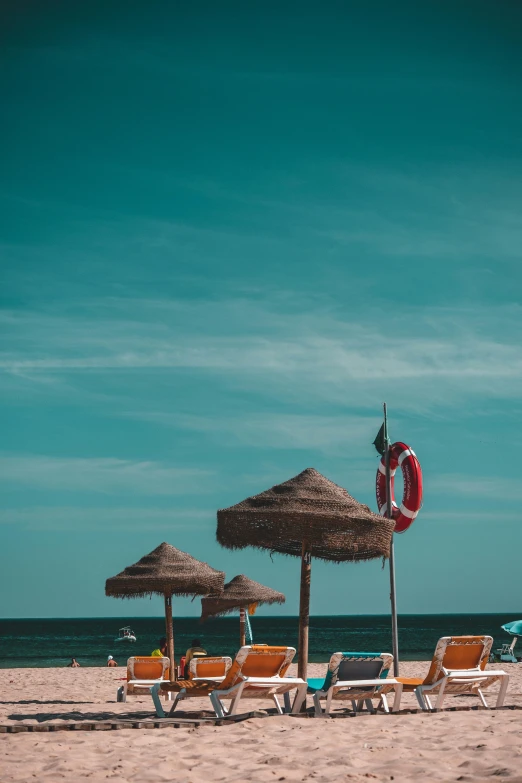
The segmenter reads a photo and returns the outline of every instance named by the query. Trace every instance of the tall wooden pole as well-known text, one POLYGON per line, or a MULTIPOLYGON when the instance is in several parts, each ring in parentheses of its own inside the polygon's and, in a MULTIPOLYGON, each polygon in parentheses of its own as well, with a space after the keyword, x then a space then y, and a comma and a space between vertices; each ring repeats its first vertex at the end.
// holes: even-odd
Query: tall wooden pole
POLYGON ((307 675, 308 654, 309 646, 309 627, 310 605, 311 563, 311 553, 309 549, 309 543, 303 540, 302 549, 301 574, 300 597, 299 634, 299 638, 298 645, 299 649, 298 666, 298 676, 306 681, 307 675))
MULTIPOLYGON (((397 677, 399 673, 398 623, 397 614, 394 553, 394 536, 393 533, 390 548, 389 564, 390 574, 390 591, 392 626, 392 649, 394 661, 394 676, 397 677)), ((386 493, 386 516, 392 520, 392 504, 390 454, 390 440, 388 434, 387 411, 386 403, 384 403, 384 427, 385 449, 386 493)))
POLYGON ((169 670, 170 668, 170 682, 176 682, 176 677, 174 651, 173 623, 172 616, 172 596, 165 594, 165 608, 166 630, 167 646, 168 656, 170 663, 169 670))
POLYGON ((240 609, 240 647, 244 647, 246 643, 245 624, 245 613, 246 609, 243 605, 240 609))

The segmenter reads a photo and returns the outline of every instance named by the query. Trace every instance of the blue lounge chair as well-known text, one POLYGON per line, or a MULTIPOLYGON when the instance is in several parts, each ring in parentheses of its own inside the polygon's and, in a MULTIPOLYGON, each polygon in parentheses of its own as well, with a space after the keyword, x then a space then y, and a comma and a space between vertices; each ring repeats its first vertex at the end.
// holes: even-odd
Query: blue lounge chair
POLYGON ((313 695, 316 716, 329 716, 332 700, 351 700, 354 711, 361 711, 364 703, 369 711, 374 712, 372 700, 378 698, 385 712, 389 712, 386 694, 393 690, 395 695, 392 711, 397 712, 400 708, 400 703, 402 692, 402 684, 394 679, 386 679, 393 661, 393 656, 387 653, 337 652, 332 655, 328 667, 325 679, 308 679, 308 693, 313 695), (321 706, 321 700, 326 700, 324 713, 321 706))

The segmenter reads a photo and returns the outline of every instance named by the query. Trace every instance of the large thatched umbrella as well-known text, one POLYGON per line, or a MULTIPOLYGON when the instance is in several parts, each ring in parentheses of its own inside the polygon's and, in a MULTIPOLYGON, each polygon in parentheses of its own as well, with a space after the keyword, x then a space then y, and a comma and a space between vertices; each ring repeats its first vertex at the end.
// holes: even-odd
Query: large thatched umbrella
POLYGON ((210 617, 222 616, 233 612, 238 609, 240 610, 240 646, 245 645, 245 613, 251 605, 282 603, 286 600, 285 595, 248 578, 243 575, 238 575, 225 585, 224 591, 219 595, 212 595, 202 598, 202 611, 201 620, 203 621, 210 617))
POLYGON ((217 539, 223 546, 234 549, 250 546, 290 555, 301 556, 301 580, 299 634, 299 676, 305 678, 307 671, 311 561, 312 556, 333 562, 367 560, 388 556, 395 522, 375 514, 366 506, 354 499, 346 490, 330 481, 314 469, 309 468, 295 477, 264 492, 249 498, 230 508, 218 511, 217 539))
POLYGON ((217 593, 223 590, 225 574, 210 567, 207 563, 200 561, 165 542, 136 563, 126 568, 119 574, 106 580, 105 595, 122 598, 137 598, 153 594, 163 595, 165 602, 166 634, 168 646, 168 656, 170 660, 170 681, 175 681, 173 625, 172 620, 172 595, 186 596, 193 595, 204 595, 210 592, 217 593))

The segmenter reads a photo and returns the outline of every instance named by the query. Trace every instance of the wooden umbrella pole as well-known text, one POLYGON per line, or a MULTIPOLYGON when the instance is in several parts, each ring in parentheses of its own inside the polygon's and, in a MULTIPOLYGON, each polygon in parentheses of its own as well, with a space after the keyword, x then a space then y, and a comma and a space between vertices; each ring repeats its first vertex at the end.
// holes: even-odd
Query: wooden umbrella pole
POLYGON ((298 661, 298 676, 306 681, 307 675, 309 640, 310 592, 311 576, 311 554, 308 541, 303 541, 302 548, 301 573, 300 596, 299 633, 298 649, 299 654, 298 661))
POLYGON ((173 623, 172 616, 172 596, 165 593, 165 608, 166 632, 168 655, 170 663, 169 669, 170 671, 170 682, 176 682, 176 676, 174 650, 173 623))
POLYGON ((245 621, 245 615, 246 609, 243 605, 240 609, 240 647, 246 646, 245 621))

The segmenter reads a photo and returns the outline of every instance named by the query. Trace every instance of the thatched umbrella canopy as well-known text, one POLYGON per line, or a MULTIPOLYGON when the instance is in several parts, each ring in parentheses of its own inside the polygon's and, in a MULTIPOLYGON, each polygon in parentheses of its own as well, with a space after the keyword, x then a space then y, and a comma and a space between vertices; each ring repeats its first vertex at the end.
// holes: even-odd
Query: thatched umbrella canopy
POLYGON ((207 563, 200 561, 165 542, 135 563, 126 568, 119 574, 106 580, 105 595, 122 598, 137 598, 154 594, 163 595, 165 600, 166 634, 168 645, 168 656, 170 660, 170 680, 175 681, 173 625, 172 620, 172 595, 186 596, 193 595, 204 595, 210 592, 217 593, 223 590, 225 573, 211 568, 207 563))
POLYGON ((290 555, 302 556, 301 579, 299 645, 299 676, 306 678, 307 667, 311 560, 312 556, 333 562, 367 560, 388 556, 394 528, 394 521, 373 513, 368 506, 361 504, 343 488, 333 483, 313 468, 309 468, 293 478, 262 493, 249 498, 232 507, 218 511, 217 541, 229 549, 239 549, 250 546, 290 555))
POLYGON ((233 612, 238 609, 240 610, 240 646, 245 645, 245 613, 251 605, 282 603, 286 600, 285 595, 255 581, 250 579, 244 575, 238 575, 225 585, 224 591, 219 595, 212 595, 202 598, 202 611, 201 620, 203 621, 211 617, 222 616, 233 612))

